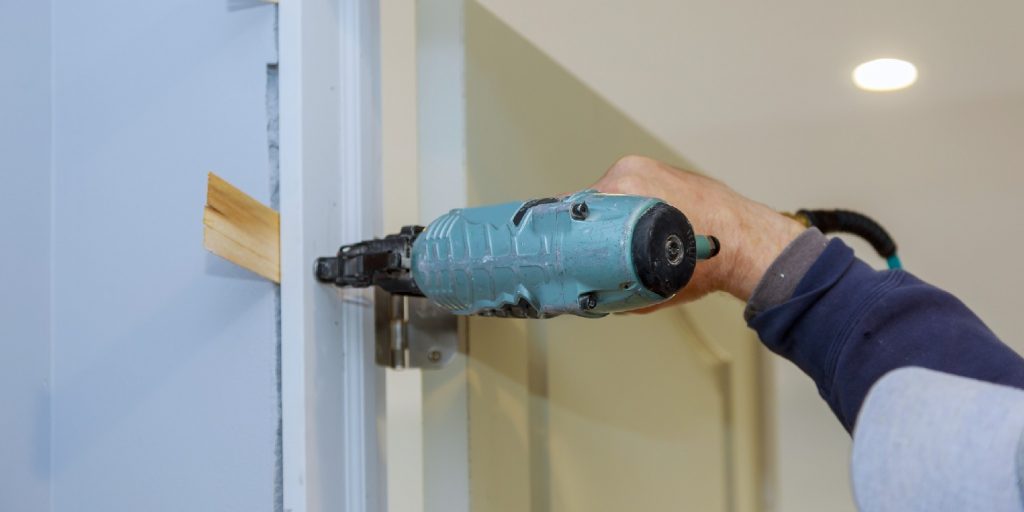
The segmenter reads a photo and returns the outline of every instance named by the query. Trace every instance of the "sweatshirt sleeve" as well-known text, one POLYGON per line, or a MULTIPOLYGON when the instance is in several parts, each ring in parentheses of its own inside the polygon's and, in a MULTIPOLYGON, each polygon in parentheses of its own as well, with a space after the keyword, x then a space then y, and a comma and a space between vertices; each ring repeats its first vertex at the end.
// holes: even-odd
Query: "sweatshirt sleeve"
MULTIPOLYGON (((756 292, 750 303, 759 305, 757 310, 748 316, 748 324, 769 349, 791 361, 814 380, 819 392, 847 430, 852 431, 860 408, 870 387, 889 371, 902 367, 915 366, 1024 389, 1024 359, 1002 342, 961 302, 950 294, 899 270, 877 271, 853 256, 853 251, 840 240, 832 239, 824 248, 802 276, 796 285, 788 296, 766 303, 756 292)), ((784 265, 788 255, 800 254, 791 247, 784 251, 774 266, 784 265)))

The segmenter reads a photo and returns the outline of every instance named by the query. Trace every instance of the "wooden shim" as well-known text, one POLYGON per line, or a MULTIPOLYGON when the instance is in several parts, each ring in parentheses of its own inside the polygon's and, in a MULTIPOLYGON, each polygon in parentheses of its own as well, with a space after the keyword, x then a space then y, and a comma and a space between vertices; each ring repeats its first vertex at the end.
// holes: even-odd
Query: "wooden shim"
POLYGON ((208 176, 207 203, 204 209, 204 246, 211 252, 276 283, 280 283, 280 220, 277 212, 254 199, 211 172, 208 176))

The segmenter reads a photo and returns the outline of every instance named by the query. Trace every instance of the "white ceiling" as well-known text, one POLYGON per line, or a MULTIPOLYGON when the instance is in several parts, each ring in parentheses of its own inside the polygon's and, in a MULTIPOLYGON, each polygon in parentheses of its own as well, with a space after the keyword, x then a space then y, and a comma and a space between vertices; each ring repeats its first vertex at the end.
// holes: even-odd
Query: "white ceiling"
POLYGON ((1018 94, 1024 89, 1024 68, 1020 52, 1024 45, 1024 1, 938 1, 934 0, 834 2, 807 0, 758 1, 582 0, 480 0, 482 4, 580 78, 660 134, 752 122, 821 119, 896 102, 917 106, 1018 94), (849 77, 854 65, 882 56, 900 57, 916 63, 922 76, 918 85, 896 97, 882 97, 856 90, 849 77))

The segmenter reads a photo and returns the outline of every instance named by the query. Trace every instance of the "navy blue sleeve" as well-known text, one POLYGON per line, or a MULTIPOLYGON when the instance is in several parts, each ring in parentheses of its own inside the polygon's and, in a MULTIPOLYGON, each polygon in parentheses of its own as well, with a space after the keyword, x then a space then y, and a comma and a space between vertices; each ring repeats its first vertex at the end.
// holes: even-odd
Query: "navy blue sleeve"
POLYGON ((1024 389, 1024 359, 1003 343, 961 302, 950 294, 926 283, 903 271, 876 271, 855 257, 852 250, 838 239, 834 239, 805 274, 788 300, 753 317, 749 323, 769 349, 793 362, 813 379, 819 392, 848 431, 852 430, 862 403, 871 386, 886 373, 899 367, 916 366, 1024 389))

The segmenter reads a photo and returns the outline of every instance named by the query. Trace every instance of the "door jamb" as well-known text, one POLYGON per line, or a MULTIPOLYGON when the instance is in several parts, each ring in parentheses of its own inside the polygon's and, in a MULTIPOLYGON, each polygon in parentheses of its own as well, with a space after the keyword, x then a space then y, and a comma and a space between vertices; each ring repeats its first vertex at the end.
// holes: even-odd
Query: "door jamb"
MULTIPOLYGON (((431 220, 454 208, 467 206, 465 59, 464 14, 465 0, 433 0, 419 2, 416 7, 417 67, 419 161, 419 213, 421 219, 431 220)), ((425 512, 470 512, 469 466, 468 369, 469 360, 465 346, 467 322, 460 321, 460 352, 442 369, 422 373, 423 405, 423 491, 425 512)))
POLYGON ((281 177, 281 369, 283 509, 292 512, 339 510, 349 512, 387 509, 382 440, 376 429, 383 416, 383 370, 374 364, 372 296, 364 290, 337 290, 314 281, 311 264, 317 256, 334 254, 340 245, 379 235, 381 220, 380 164, 379 45, 378 5, 376 0, 287 0, 279 4, 281 177))

